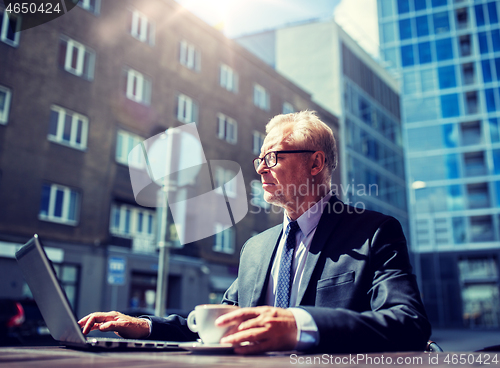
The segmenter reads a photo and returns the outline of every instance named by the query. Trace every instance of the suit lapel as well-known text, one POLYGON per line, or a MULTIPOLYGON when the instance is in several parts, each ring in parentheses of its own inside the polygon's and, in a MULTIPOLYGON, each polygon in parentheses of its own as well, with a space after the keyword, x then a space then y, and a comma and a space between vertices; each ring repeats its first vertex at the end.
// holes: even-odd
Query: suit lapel
POLYGON ((266 297, 262 293, 266 289, 268 281, 268 275, 270 271, 274 257, 282 231, 282 224, 270 229, 270 230, 265 238, 261 240, 261 246, 259 259, 258 262, 260 262, 258 271, 256 275, 255 285, 252 294, 250 302, 250 307, 258 306, 262 297, 266 297))
POLYGON ((317 227, 316 231, 312 240, 307 257, 300 286, 297 297, 297 305, 300 305, 311 280, 311 278, 322 251, 325 245, 336 225, 339 215, 336 215, 334 210, 336 202, 342 202, 334 195, 326 205, 317 227))

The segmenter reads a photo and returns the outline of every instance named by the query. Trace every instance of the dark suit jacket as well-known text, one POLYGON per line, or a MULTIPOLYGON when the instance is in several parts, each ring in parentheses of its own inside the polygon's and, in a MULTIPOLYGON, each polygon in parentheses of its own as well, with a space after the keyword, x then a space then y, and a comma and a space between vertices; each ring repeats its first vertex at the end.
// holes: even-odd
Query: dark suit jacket
MULTIPOLYGON (((409 260, 405 237, 398 221, 391 217, 372 211, 356 209, 343 203, 334 196, 326 206, 315 233, 306 261, 302 284, 298 294, 298 306, 309 312, 319 329, 319 344, 313 352, 332 353, 356 353, 360 352, 424 350, 430 334, 430 326, 423 307, 409 260)), ((242 249, 238 277, 225 294, 222 302, 247 307, 264 305, 271 266, 282 231, 281 224, 249 239, 242 249)), ((151 338, 160 338, 169 340, 196 339, 196 335, 186 331, 185 320, 172 316, 165 320, 153 318, 153 332, 151 338)))

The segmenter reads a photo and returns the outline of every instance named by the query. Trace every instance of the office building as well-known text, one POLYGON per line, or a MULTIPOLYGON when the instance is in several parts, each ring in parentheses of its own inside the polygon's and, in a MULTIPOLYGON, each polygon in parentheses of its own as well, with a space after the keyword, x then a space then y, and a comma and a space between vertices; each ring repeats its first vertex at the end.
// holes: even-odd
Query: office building
POLYGON ((400 75, 402 90, 402 114, 412 226, 412 247, 425 305, 432 322, 438 326, 500 327, 499 267, 500 247, 500 139, 499 134, 500 100, 500 42, 499 1, 437 0, 378 0, 378 11, 381 51, 388 69, 400 75))

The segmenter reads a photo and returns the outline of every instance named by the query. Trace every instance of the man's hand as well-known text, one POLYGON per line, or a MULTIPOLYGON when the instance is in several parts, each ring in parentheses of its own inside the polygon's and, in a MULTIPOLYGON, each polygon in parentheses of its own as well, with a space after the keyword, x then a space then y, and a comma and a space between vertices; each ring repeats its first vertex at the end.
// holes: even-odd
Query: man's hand
POLYGON ((109 312, 96 312, 83 317, 78 323, 82 330, 83 334, 88 334, 91 330, 110 331, 114 331, 119 336, 126 338, 138 339, 147 337, 149 334, 149 325, 146 320, 129 316, 115 311, 109 312))
POLYGON ((228 333, 221 339, 221 343, 230 343, 236 345, 235 352, 239 354, 252 354, 261 353, 269 351, 292 350, 295 348, 297 341, 297 326, 292 312, 285 309, 266 306, 260 306, 262 307, 242 308, 219 317, 215 322, 217 326, 225 326, 234 325, 228 333), (241 346, 237 346, 244 342, 249 342, 252 344, 241 346))

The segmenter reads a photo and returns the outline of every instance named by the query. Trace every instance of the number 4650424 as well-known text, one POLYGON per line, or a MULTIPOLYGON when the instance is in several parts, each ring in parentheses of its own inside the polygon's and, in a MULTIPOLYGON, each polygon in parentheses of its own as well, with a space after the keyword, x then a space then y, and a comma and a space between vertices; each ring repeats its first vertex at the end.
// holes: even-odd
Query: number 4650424
POLYGON ((55 5, 51 3, 28 2, 26 3, 9 3, 5 10, 5 11, 9 13, 20 14, 43 14, 60 13, 61 11, 60 4, 58 1, 55 5))

